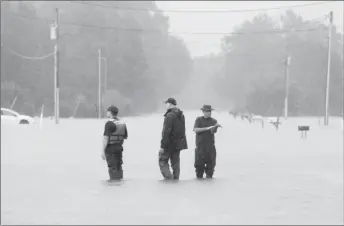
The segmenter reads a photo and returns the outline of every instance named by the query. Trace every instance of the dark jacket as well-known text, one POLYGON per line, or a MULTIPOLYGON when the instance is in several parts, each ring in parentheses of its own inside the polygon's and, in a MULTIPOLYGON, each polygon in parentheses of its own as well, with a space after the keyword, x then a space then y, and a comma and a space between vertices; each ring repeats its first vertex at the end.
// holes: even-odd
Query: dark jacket
POLYGON ((185 131, 185 118, 182 111, 180 109, 176 108, 172 108, 167 111, 164 116, 164 122, 162 134, 161 145, 160 147, 163 149, 170 149, 181 150, 186 149, 188 148, 187 143, 185 131))

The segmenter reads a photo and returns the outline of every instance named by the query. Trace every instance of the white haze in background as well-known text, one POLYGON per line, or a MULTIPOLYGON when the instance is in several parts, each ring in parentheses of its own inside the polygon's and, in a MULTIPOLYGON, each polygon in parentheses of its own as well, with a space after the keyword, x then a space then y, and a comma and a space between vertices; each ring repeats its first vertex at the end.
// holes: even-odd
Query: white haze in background
MULTIPOLYGON (((260 13, 266 13, 276 19, 288 9, 284 8, 279 10, 259 11, 239 13, 187 13, 165 12, 169 17, 170 27, 170 32, 206 32, 213 33, 217 32, 224 33, 232 32, 234 27, 240 25, 243 21, 251 19, 260 13)), ((189 11, 206 10, 212 11, 221 10, 232 10, 255 9, 281 7, 307 4, 317 2, 315 1, 156 1, 157 6, 163 10, 191 10, 189 11)), ((328 12, 333 11, 334 17, 334 24, 343 34, 343 8, 344 6, 342 1, 334 1, 323 4, 294 8, 291 9, 300 14, 306 21, 330 13, 328 12)), ((193 57, 194 56, 200 56, 220 52, 220 42, 223 35, 193 35, 179 34, 185 41, 193 57)))

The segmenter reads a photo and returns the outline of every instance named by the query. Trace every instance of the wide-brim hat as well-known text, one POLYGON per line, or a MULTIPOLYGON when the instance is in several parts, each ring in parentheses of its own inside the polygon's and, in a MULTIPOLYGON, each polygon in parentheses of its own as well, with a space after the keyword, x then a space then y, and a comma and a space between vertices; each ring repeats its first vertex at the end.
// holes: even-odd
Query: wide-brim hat
POLYGON ((203 111, 210 111, 215 110, 210 106, 212 105, 202 105, 204 106, 200 109, 203 111))

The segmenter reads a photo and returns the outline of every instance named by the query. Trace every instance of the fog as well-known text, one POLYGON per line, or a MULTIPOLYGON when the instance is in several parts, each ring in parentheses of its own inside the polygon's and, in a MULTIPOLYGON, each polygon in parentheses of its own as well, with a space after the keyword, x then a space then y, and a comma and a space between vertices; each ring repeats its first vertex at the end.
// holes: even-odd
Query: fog
POLYGON ((344 107, 343 24, 343 1, 314 2, 285 2, 149 1, 1 1, 1 224, 194 224, 343 224, 343 111, 344 107), (185 116, 185 132, 188 148, 181 153, 181 180, 164 181, 159 169, 158 154, 162 152, 160 144, 166 110, 165 99, 174 97, 185 116), (196 145, 194 129, 195 119, 202 115, 201 107, 206 104, 215 109, 211 114, 221 126, 215 134, 216 160, 214 179, 195 180, 196 145), (120 119, 126 124, 129 135, 123 146, 123 180, 109 183, 108 164, 103 158, 108 149, 104 148, 104 126, 108 121, 107 110, 110 105, 118 106, 120 119))
POLYGON ((160 112, 164 109, 163 101, 169 97, 175 97, 182 109, 197 109, 204 104, 210 104, 219 109, 237 109, 263 115, 282 115, 286 90, 285 79, 287 69, 290 83, 288 85, 290 114, 296 116, 315 116, 323 115, 325 106, 328 45, 329 12, 333 11, 333 24, 332 28, 329 103, 329 112, 333 115, 340 115, 343 107, 343 51, 343 11, 342 2, 154 2, 147 1, 127 2, 122 1, 111 2, 93 1, 83 2, 24 2, 2 2, 1 25, 1 95, 1 105, 29 115, 39 115, 44 104, 45 116, 54 115, 54 77, 58 77, 59 95, 59 117, 90 118, 103 117, 106 107, 112 104, 119 106, 122 116, 146 114, 160 112), (51 40, 50 30, 57 15, 59 16, 58 41, 51 40), (58 42, 58 62, 54 64, 54 46, 58 42), (287 55, 292 59, 290 65, 285 65, 287 55))

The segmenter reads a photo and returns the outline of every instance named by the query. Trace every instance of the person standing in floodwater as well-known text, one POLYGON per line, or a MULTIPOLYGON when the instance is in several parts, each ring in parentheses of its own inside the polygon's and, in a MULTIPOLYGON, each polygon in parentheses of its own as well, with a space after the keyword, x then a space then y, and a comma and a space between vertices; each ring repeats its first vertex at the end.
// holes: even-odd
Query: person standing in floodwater
POLYGON ((196 133, 196 142, 195 157, 195 161, 194 165, 196 172, 196 177, 199 179, 203 178, 204 173, 206 174, 206 178, 213 178, 213 176, 216 164, 216 157, 215 138, 214 134, 217 132, 217 128, 222 126, 217 123, 217 120, 211 117, 212 108, 211 105, 204 105, 201 109, 203 113, 203 116, 198 117, 195 122, 193 131, 196 133))
POLYGON ((110 180, 110 181, 123 179, 123 171, 122 167, 123 161, 123 147, 124 139, 128 139, 128 134, 126 124, 117 117, 118 113, 118 108, 114 106, 110 106, 107 110, 107 116, 110 120, 106 122, 103 136, 103 145, 101 153, 101 157, 104 161, 106 158, 110 180))
POLYGON ((164 116, 164 121, 162 135, 161 143, 159 153, 159 165, 161 173, 165 179, 169 180, 171 179, 175 180, 179 180, 180 172, 180 151, 188 148, 187 143, 185 131, 185 118, 182 111, 176 106, 178 104, 174 98, 170 98, 164 102, 166 103, 167 111, 164 116), (171 161, 172 175, 169 166, 169 159, 171 161))

